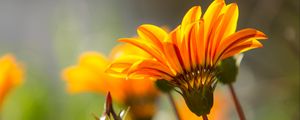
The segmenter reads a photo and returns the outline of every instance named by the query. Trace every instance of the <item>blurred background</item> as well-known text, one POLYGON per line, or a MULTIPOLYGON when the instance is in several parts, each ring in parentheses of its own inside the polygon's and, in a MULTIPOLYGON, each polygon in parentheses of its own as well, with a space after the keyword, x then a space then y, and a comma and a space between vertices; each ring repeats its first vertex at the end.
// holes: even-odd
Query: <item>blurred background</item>
MULTIPOLYGON (((93 120, 93 113, 98 114, 102 113, 104 97, 100 94, 90 93, 69 95, 66 91, 65 86, 65 82, 61 80, 61 70, 66 67, 75 64, 80 53, 87 51, 98 51, 107 55, 113 46, 117 44, 116 39, 123 37, 130 37, 136 35, 136 29, 140 24, 149 23, 161 26, 168 26, 172 29, 179 24, 185 12, 194 5, 202 5, 203 12, 212 0, 91 0, 0 0, 0 55, 7 53, 12 53, 21 61, 26 69, 26 78, 24 84, 11 92, 7 97, 1 114, 2 120, 93 120)), ((246 53, 241 65, 240 73, 238 79, 234 86, 247 117, 250 120, 295 120, 299 119, 299 84, 299 9, 299 0, 226 0, 227 3, 238 2, 240 12, 239 16, 238 29, 250 27, 260 30, 267 34, 269 38, 267 41, 263 41, 264 48, 250 51, 246 53)), ((228 109, 228 119, 233 120, 238 120, 234 107, 228 109)), ((226 86, 219 84, 217 89, 222 89, 227 96, 228 94, 228 100, 232 100, 226 86)), ((165 114, 157 115, 156 119, 167 118, 163 115, 174 115, 168 112, 169 107, 163 109, 165 114)), ((160 102, 168 102, 163 100, 160 102)))

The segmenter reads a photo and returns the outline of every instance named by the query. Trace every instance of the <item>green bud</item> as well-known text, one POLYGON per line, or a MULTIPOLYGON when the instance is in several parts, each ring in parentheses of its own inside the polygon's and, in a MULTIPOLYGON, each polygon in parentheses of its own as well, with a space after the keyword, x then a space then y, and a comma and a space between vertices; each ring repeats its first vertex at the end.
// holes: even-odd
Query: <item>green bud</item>
POLYGON ((128 110, 129 109, 121 111, 118 115, 116 113, 114 109, 113 108, 113 103, 112 98, 110 92, 108 92, 106 98, 104 110, 104 114, 103 112, 102 116, 98 117, 95 115, 94 116, 95 119, 98 120, 124 120, 127 114, 128 110))
POLYGON ((241 60, 243 56, 241 55, 237 56, 239 57, 231 57, 226 59, 222 61, 220 65, 219 65, 217 69, 218 69, 219 73, 217 75, 218 80, 222 83, 225 84, 230 84, 236 81, 236 79, 238 72, 240 60, 241 60))
POLYGON ((156 87, 161 91, 166 93, 171 91, 173 88, 169 83, 167 80, 156 80, 155 83, 156 87))
POLYGON ((188 91, 183 91, 183 94, 182 94, 184 98, 186 103, 190 110, 198 116, 206 115, 209 114, 211 109, 213 105, 213 94, 214 88, 210 86, 202 86, 198 89, 192 89, 188 91))

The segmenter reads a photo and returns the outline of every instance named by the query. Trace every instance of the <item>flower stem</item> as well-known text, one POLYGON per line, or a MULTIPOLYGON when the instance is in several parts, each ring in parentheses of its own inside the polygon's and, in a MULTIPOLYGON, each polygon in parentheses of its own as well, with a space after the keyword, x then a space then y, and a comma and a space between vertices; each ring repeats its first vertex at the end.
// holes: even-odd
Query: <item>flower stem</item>
POLYGON ((230 91, 235 105, 235 107, 238 113, 240 120, 246 120, 245 115, 239 101, 235 92, 234 88, 232 84, 229 84, 230 91))
POLYGON ((171 103, 174 110, 175 114, 177 118, 177 120, 180 120, 180 117, 179 112, 176 105, 175 101, 171 93, 172 92, 167 92, 167 95, 171 103))
POLYGON ((203 120, 209 120, 207 116, 208 115, 202 115, 203 120))

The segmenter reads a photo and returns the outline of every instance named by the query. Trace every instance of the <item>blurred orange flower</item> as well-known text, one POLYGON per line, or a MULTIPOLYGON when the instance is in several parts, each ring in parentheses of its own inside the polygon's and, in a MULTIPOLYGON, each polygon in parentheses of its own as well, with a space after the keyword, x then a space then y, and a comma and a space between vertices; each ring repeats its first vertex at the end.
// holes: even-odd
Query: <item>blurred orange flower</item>
MULTIPOLYGON (((88 52, 84 53, 80 56, 78 64, 67 68, 63 70, 63 75, 62 73, 63 78, 67 83, 69 92, 73 93, 84 92, 97 92, 106 94, 109 90, 111 93, 113 98, 123 103, 126 98, 130 96, 135 96, 146 95, 150 93, 156 94, 158 92, 153 85, 153 81, 149 80, 131 79, 127 79, 125 78, 108 75, 105 71, 110 61, 114 61, 116 58, 127 57, 133 57, 131 56, 126 56, 131 53, 134 54, 141 53, 144 52, 135 47, 131 45, 127 44, 123 44, 115 47, 112 51, 109 57, 107 58, 100 53, 94 52, 88 52)), ((123 66, 130 63, 135 61, 128 61, 128 63, 123 62, 123 66)))
POLYGON ((146 57, 150 55, 142 51, 138 48, 134 46, 127 44, 122 44, 114 48, 108 58, 99 53, 95 52, 87 52, 82 54, 79 59, 78 64, 69 67, 63 70, 62 77, 67 83, 68 87, 68 91, 72 93, 85 92, 95 92, 105 94, 110 90, 113 99, 122 104, 131 106, 131 111, 135 111, 135 114, 138 114, 138 116, 151 116, 154 114, 155 110, 154 102, 158 95, 158 92, 154 85, 153 81, 147 78, 139 79, 126 79, 126 75, 119 77, 113 76, 105 73, 106 68, 111 61, 118 60, 115 58, 121 59, 124 57, 132 58, 133 61, 122 62, 121 66, 131 65, 134 61, 135 57, 133 56, 138 54, 146 57))
MULTIPOLYGON (((208 8, 204 15, 202 17, 202 11, 200 6, 192 7, 185 15, 180 25, 170 33, 168 33, 161 28, 157 26, 146 24, 137 28, 138 38, 125 38, 119 39, 119 41, 128 43, 140 48, 153 57, 145 58, 138 60, 130 66, 122 66, 117 62, 112 63, 108 70, 109 71, 117 73, 128 73, 130 78, 145 76, 155 79, 163 79, 168 80, 170 84, 180 89, 185 100, 190 109, 198 116, 208 114, 212 105, 213 97, 213 92, 217 82, 216 77, 217 72, 216 68, 219 62, 226 58, 256 48, 262 47, 262 44, 257 39, 267 39, 266 35, 258 30, 249 28, 240 30, 236 32, 236 28, 238 19, 238 7, 236 3, 228 4, 228 5, 222 0, 214 0, 208 8), (116 69, 121 70, 121 71, 114 70, 116 69)), ((122 62, 132 60, 124 58, 122 62)))
POLYGON ((0 109, 2 105, 5 97, 13 88, 21 84, 24 76, 23 77, 23 72, 24 72, 20 64, 15 60, 14 56, 13 56, 9 54, 2 56, 0 59, 0 109))

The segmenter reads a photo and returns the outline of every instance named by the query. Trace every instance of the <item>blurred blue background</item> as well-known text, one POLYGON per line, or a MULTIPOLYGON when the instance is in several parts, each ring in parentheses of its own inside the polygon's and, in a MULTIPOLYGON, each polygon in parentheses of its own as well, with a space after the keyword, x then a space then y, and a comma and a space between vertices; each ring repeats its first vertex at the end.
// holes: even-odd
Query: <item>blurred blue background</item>
MULTIPOLYGON (((91 0, 0 0, 0 55, 7 53, 15 54, 18 60, 22 62, 26 69, 26 78, 24 84, 13 91, 6 99, 1 115, 3 120, 74 120, 93 119, 92 113, 101 114, 104 101, 103 95, 91 93, 71 95, 65 91, 65 83, 60 79, 61 70, 67 66, 75 64, 80 53, 92 50, 108 54, 112 47, 117 44, 116 39, 123 37, 135 36, 137 26, 145 23, 149 23, 161 26, 168 26, 172 28, 179 24, 185 12, 194 5, 202 5, 203 12, 212 0, 91 0)), ((249 120, 294 120, 299 119, 299 72, 299 0, 226 0, 226 3, 237 2, 240 9, 238 29, 250 27, 263 31, 269 36, 268 40, 263 42, 264 48, 251 51, 246 53, 241 65, 241 68, 238 80, 234 85, 237 91, 238 96, 249 120)), ((238 120, 234 109, 230 107, 228 116, 233 120, 238 120)), ((230 101, 231 99, 226 86, 220 84, 218 87, 224 90, 230 101)), ((156 119, 163 118, 161 114, 156 119)))

